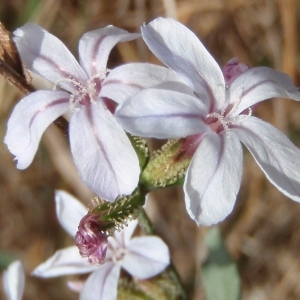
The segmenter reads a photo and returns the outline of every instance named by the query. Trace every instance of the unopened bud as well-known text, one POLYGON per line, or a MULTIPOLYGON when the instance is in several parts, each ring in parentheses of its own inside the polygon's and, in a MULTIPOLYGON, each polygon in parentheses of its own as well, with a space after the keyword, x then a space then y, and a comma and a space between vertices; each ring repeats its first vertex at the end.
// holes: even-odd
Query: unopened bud
POLYGON ((234 57, 226 63, 222 70, 223 72, 226 84, 228 86, 240 75, 248 70, 249 68, 246 64, 240 63, 238 59, 235 57, 234 57))
POLYGON ((82 218, 78 227, 78 230, 75 237, 76 244, 82 257, 88 257, 88 261, 92 264, 99 265, 97 264, 102 264, 105 262, 106 252, 107 250, 108 236, 105 231, 101 230, 103 224, 99 220, 99 214, 88 213, 87 215, 82 218))

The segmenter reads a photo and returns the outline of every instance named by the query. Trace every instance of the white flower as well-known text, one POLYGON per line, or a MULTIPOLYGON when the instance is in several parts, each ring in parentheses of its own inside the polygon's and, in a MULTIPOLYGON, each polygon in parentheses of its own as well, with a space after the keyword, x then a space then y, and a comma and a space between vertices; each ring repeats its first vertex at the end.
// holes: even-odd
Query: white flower
POLYGON ((163 84, 158 88, 145 90, 129 99, 116 110, 116 116, 124 128, 131 133, 142 136, 160 138, 186 138, 181 149, 193 155, 185 178, 184 187, 186 207, 189 214, 198 224, 209 225, 221 221, 232 211, 240 186, 242 174, 242 161, 243 155, 240 141, 249 149, 256 161, 271 183, 292 200, 300 202, 300 151, 280 132, 272 126, 252 116, 250 106, 272 97, 283 97, 300 101, 300 93, 287 75, 265 67, 260 67, 249 69, 241 67, 239 75, 230 81, 226 82, 219 66, 195 35, 183 25, 171 19, 158 18, 149 24, 142 27, 142 35, 150 50, 163 62, 185 80, 186 84, 170 87, 163 84))
MULTIPOLYGON (((168 248, 164 242, 159 238, 154 236, 131 237, 137 225, 137 221, 131 221, 124 230, 115 233, 114 237, 109 237, 106 258, 106 262, 102 265, 97 266, 89 264, 87 259, 81 257, 76 246, 69 247, 58 251, 50 258, 33 271, 33 275, 41 277, 54 277, 63 275, 87 273, 92 272, 83 286, 80 295, 81 300, 99 299, 104 300, 116 299, 118 281, 120 274, 121 267, 134 277, 141 280, 149 278, 156 275, 164 270, 169 263, 170 258, 168 248)), ((64 191, 57 191, 55 199, 57 215, 60 223, 65 230, 74 237, 80 220, 87 213, 87 209, 76 199, 64 191)), ((80 284, 71 282, 69 285, 74 289, 81 289, 80 284)))
POLYGON ((44 131, 55 119, 67 112, 71 112, 69 131, 71 150, 75 164, 84 183, 101 197, 109 201, 114 201, 117 196, 131 193, 137 185, 140 172, 138 158, 126 134, 114 118, 113 114, 116 104, 121 103, 129 96, 144 88, 160 83, 163 76, 166 81, 177 78, 169 69, 148 64, 136 63, 121 66, 108 73, 106 66, 108 57, 112 48, 119 42, 130 41, 140 36, 112 26, 88 32, 79 41, 79 64, 63 43, 54 36, 35 24, 29 23, 14 32, 15 40, 23 62, 29 70, 45 78, 61 89, 36 91, 22 99, 16 106, 9 120, 5 142, 10 150, 16 157, 18 169, 26 169, 31 163, 37 150, 39 142, 44 131))
POLYGON ((4 271, 3 276, 3 284, 4 290, 8 300, 21 300, 23 295, 24 290, 25 278, 23 267, 21 262, 19 261, 15 261, 9 265, 6 271, 4 271))

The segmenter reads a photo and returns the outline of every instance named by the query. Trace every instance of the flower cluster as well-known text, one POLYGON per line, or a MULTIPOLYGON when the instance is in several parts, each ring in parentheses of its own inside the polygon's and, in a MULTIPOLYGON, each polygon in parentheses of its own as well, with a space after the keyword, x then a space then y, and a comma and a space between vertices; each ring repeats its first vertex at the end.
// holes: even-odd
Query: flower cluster
POLYGON ((53 84, 53 90, 38 90, 23 98, 16 106, 9 120, 5 142, 17 161, 17 168, 26 169, 33 160, 43 133, 54 120, 63 115, 69 119, 69 136, 71 152, 80 177, 87 186, 106 202, 90 212, 72 196, 62 191, 56 192, 56 210, 59 222, 68 233, 75 238, 76 245, 59 251, 33 271, 33 276, 50 277, 74 274, 91 273, 85 282, 69 282, 70 287, 80 292, 80 299, 116 299, 121 266, 133 277, 142 280, 155 276, 166 268, 170 261, 169 251, 165 243, 156 236, 131 237, 137 225, 136 221, 127 221, 134 219, 142 208, 146 194, 154 188, 183 183, 186 207, 191 218, 199 225, 209 225, 219 223, 232 212, 240 188, 243 169, 243 157, 242 144, 246 146, 270 182, 280 191, 292 200, 300 202, 300 150, 274 127, 252 115, 258 103, 274 97, 286 98, 300 101, 300 92, 287 75, 267 67, 249 67, 233 58, 221 69, 217 63, 200 41, 189 29, 173 19, 159 18, 141 27, 141 34, 136 34, 111 26, 88 32, 79 40, 79 63, 60 40, 36 24, 29 23, 14 32, 14 39, 22 60, 28 70, 45 78, 53 84), (165 66, 161 66, 145 63, 128 63, 108 71, 107 63, 111 50, 117 43, 135 40, 141 37, 153 53, 165 66), (162 150, 155 153, 150 160, 145 143, 141 142, 145 151, 139 152, 133 143, 135 138, 170 139, 162 150), (108 232, 105 225, 121 224, 122 231, 108 232))
POLYGON ((18 161, 18 168, 26 168, 32 161, 42 134, 48 125, 60 115, 70 110, 70 143, 74 161, 84 182, 101 197, 113 202, 118 196, 131 193, 138 184, 140 170, 137 156, 124 130, 134 135, 145 137, 164 138, 183 138, 180 151, 192 159, 185 176, 184 188, 186 207, 190 215, 198 224, 210 225, 223 220, 232 210, 240 185, 242 170, 242 150, 240 141, 247 147, 272 184, 293 200, 299 201, 300 187, 296 178, 300 163, 300 152, 283 134, 268 124, 252 116, 252 107, 261 101, 274 97, 283 97, 300 101, 300 93, 287 75, 266 67, 249 68, 234 58, 224 67, 223 72, 195 35, 184 26, 171 19, 159 18, 141 28, 143 38, 149 48, 168 68, 145 64, 126 64, 109 72, 106 68, 107 59, 112 47, 118 42, 133 40, 140 36, 111 26, 86 33, 81 39, 79 45, 80 66, 59 39, 35 24, 27 24, 15 32, 15 41, 26 67, 54 83, 55 91, 41 90, 29 95, 16 105, 9 122, 5 142, 18 161))

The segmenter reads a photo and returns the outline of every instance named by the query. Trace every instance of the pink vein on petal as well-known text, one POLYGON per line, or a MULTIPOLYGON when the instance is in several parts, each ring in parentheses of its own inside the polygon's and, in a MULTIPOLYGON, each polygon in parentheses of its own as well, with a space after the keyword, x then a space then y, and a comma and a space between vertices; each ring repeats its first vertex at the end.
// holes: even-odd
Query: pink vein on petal
MULTIPOLYGON (((65 80, 66 79, 72 79, 83 84, 85 83, 78 79, 80 78, 76 78, 65 70, 63 69, 56 63, 54 61, 43 55, 39 54, 39 59, 43 60, 53 67, 55 69, 60 70, 65 80)), ((79 89, 76 85, 72 85, 73 88, 78 89, 79 89)))
MULTIPOLYGON (((220 148, 217 155, 218 159, 215 166, 214 171, 210 177, 207 181, 205 188, 203 188, 203 191, 207 191, 208 187, 212 184, 212 180, 211 180, 215 175, 216 171, 219 167, 223 156, 225 147, 224 146, 224 136, 220 135, 219 134, 221 142, 220 148)), ((199 213, 199 209, 201 209, 201 205, 200 205, 197 210, 197 216, 199 213)), ((202 198, 205 192, 201 194, 202 198)))
POLYGON ((240 96, 239 97, 239 101, 241 101, 243 97, 247 95, 248 93, 252 91, 259 86, 265 83, 269 83, 268 82, 276 84, 277 83, 273 80, 265 79, 267 80, 263 80, 253 85, 246 90, 242 92, 240 96))
POLYGON ((42 107, 37 111, 34 114, 30 120, 29 125, 30 128, 35 119, 38 115, 40 113, 44 111, 45 109, 50 108, 58 104, 61 104, 67 102, 66 98, 61 98, 63 99, 59 99, 51 102, 47 104, 42 107))
POLYGON ((152 115, 134 116, 135 117, 129 116, 122 116, 124 115, 118 116, 118 118, 123 119, 137 119, 144 118, 142 119, 151 118, 157 119, 162 118, 166 118, 181 117, 193 119, 199 119, 199 114, 195 114, 187 113, 186 114, 182 113, 176 113, 172 114, 162 114, 158 115, 156 114, 152 115))
MULTIPOLYGON (((195 66, 189 62, 188 63, 189 67, 191 67, 199 76, 202 81, 203 82, 210 101, 209 106, 210 104, 209 111, 212 112, 215 110, 215 102, 216 100, 213 93, 212 89, 205 79, 203 75, 199 72, 195 66)), ((197 97, 201 99, 199 94, 195 89, 194 91, 197 97)))
MULTIPOLYGON (((97 132, 97 130, 95 126, 93 121, 93 117, 91 112, 92 110, 91 106, 87 107, 87 120, 88 120, 90 125, 93 129, 93 130, 95 137, 96 142, 99 147, 102 151, 104 157, 110 167, 111 170, 116 182, 118 183, 117 176, 111 163, 109 159, 108 158, 107 152, 105 150, 102 146, 102 144, 97 132)), ((118 191, 118 194, 120 194, 120 191, 118 191)))
MULTIPOLYGON (((91 57, 92 66, 91 67, 91 73, 95 75, 97 74, 96 63, 96 58, 98 53, 101 53, 101 51, 99 51, 99 48, 107 36, 105 35, 106 36, 101 36, 97 41, 94 46, 93 49, 91 57)), ((102 67, 101 65, 100 67, 102 67)))
MULTIPOLYGON (((207 91, 208 95, 210 99, 210 104, 209 111, 212 112, 215 110, 215 98, 211 88, 207 82, 202 75, 198 72, 197 71, 194 67, 195 66, 192 66, 198 74, 201 79, 203 82, 207 91)), ((201 99, 199 95, 198 96, 197 91, 195 91, 196 97, 197 95, 199 99, 201 99)))

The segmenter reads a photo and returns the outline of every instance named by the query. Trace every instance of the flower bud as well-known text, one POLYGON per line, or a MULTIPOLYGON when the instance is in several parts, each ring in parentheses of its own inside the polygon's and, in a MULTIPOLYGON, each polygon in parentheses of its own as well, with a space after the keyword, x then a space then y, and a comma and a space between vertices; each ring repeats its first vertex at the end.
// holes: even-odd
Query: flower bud
POLYGON ((234 57, 226 63, 227 64, 223 67, 222 72, 223 72, 226 84, 228 86, 240 75, 248 70, 249 68, 246 64, 240 63, 238 59, 235 57, 234 57))
POLYGON ((108 236, 103 229, 104 225, 99 220, 100 215, 98 214, 89 213, 82 218, 78 227, 78 230, 75 237, 76 244, 82 257, 88 257, 88 261, 92 264, 98 265, 99 264, 103 264, 105 261, 108 240, 108 236))

